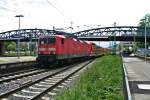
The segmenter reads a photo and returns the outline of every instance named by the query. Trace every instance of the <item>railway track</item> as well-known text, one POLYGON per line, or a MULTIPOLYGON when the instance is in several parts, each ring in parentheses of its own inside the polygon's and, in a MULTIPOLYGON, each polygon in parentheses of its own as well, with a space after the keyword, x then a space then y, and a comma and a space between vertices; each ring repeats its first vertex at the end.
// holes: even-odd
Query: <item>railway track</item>
POLYGON ((40 78, 42 78, 40 77, 48 74, 52 74, 50 73, 54 71, 54 72, 57 70, 50 70, 40 69, 42 70, 37 70, 30 72, 21 74, 11 75, 13 76, 4 77, 0 78, 0 95, 3 94, 7 93, 6 92, 14 90, 14 89, 22 86, 30 82, 30 81, 34 81, 40 78))
POLYGON ((19 71, 10 73, 8 73, 0 75, 0 78, 5 77, 12 76, 17 74, 26 73, 28 72, 37 70, 39 68, 31 68, 31 69, 19 71))
POLYGON ((47 70, 43 69, 39 69, 35 70, 30 70, 26 72, 27 71, 24 72, 15 74, 9 75, 4 76, 0 78, 0 84, 6 82, 14 80, 21 79, 21 78, 30 76, 38 74, 45 72, 47 72, 47 70))
POLYGON ((48 94, 50 95, 54 95, 49 91, 51 91, 64 82, 71 77, 76 73, 82 69, 92 61, 86 61, 86 62, 76 65, 74 65, 62 68, 56 70, 52 70, 38 75, 29 76, 33 78, 28 78, 22 82, 26 82, 25 83, 8 91, 4 92, 0 94, 0 99, 5 100, 35 100, 39 99, 39 100, 43 99, 45 100, 47 98, 48 100, 48 97, 44 97, 44 95, 48 94))

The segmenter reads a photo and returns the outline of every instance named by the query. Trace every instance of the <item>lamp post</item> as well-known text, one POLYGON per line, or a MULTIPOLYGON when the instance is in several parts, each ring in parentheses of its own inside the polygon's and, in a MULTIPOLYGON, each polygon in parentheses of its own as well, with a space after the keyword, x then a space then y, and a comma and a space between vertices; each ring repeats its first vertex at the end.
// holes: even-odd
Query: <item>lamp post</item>
POLYGON ((146 28, 147 20, 146 15, 144 21, 145 19, 145 54, 144 52, 145 56, 145 61, 146 59, 146 54, 147 44, 146 33, 147 35, 146 28))
POLYGON ((31 33, 29 34, 30 38, 29 48, 30 52, 30 57, 32 54, 32 34, 31 33))
POLYGON ((114 22, 114 54, 116 54, 116 31, 115 33, 116 22, 114 22))
POLYGON ((18 31, 19 29, 18 34, 17 47, 17 55, 19 60, 20 56, 20 18, 25 16, 21 15, 15 15, 17 16, 14 16, 19 18, 19 24, 18 31))
POLYGON ((134 49, 133 48, 134 52, 133 50, 135 56, 136 48, 136 39, 135 35, 137 34, 134 34, 134 44, 133 42, 134 46, 133 45, 134 49))

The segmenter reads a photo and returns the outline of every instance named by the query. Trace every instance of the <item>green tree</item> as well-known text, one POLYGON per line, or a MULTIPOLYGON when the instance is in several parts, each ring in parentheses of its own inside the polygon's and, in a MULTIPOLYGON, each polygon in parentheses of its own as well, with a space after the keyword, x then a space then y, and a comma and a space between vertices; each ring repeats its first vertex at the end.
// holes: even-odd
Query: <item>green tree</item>
POLYGON ((6 49, 9 51, 15 51, 16 45, 14 42, 12 42, 8 44, 6 49))
POLYGON ((8 51, 15 51, 16 45, 16 43, 11 41, 8 41, 4 43, 5 49, 8 51))
POLYGON ((7 47, 11 42, 10 41, 6 41, 5 43, 4 41, 4 46, 7 51, 7 47))
MULTIPOLYGON (((148 30, 147 28, 147 35, 150 34, 149 31, 150 33, 150 18, 150 14, 146 14, 141 20, 140 18, 140 21, 138 25, 138 26, 143 27, 145 27, 145 25, 146 23, 146 27, 149 28, 148 30), (146 17, 146 22, 145 20, 146 17)), ((143 42, 137 42, 137 47, 140 48, 144 48, 145 47, 145 43, 143 42)), ((147 43, 147 46, 150 46, 150 43, 147 43)), ((139 34, 145 34, 143 33, 136 33, 139 34)))
POLYGON ((145 17, 146 19, 146 26, 149 27, 150 27, 150 14, 146 14, 141 20, 140 18, 139 26, 141 27, 145 27, 145 17))

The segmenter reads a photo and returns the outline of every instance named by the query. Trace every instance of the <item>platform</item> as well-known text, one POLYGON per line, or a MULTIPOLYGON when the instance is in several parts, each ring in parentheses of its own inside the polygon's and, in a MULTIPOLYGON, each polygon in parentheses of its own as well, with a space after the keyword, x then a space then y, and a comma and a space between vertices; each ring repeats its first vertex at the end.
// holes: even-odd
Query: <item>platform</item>
POLYGON ((142 59, 141 59, 134 57, 124 57, 123 60, 125 64, 125 66, 127 70, 127 76, 129 80, 129 84, 131 92, 131 97, 132 95, 133 100, 150 100, 150 61, 145 61, 142 59))
POLYGON ((19 62, 29 61, 33 61, 37 59, 36 58, 35 56, 23 56, 25 57, 20 57, 18 60, 18 57, 0 57, 0 64, 6 63, 19 62))

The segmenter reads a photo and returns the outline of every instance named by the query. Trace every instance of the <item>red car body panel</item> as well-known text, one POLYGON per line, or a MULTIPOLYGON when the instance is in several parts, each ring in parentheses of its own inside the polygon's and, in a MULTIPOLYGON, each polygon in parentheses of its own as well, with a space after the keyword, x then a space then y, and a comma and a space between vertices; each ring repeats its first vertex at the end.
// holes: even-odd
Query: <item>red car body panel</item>
POLYGON ((39 38, 38 49, 38 60, 40 61, 47 62, 61 60, 66 59, 70 59, 84 57, 90 57, 95 55, 95 50, 96 48, 94 44, 93 43, 89 43, 79 40, 68 37, 66 37, 62 35, 56 35, 52 36, 42 36, 39 38))

